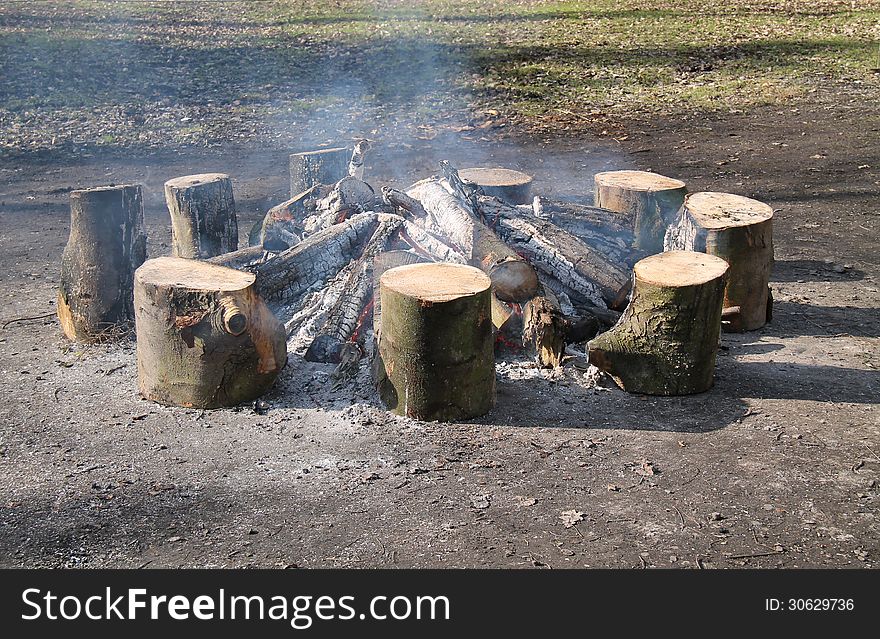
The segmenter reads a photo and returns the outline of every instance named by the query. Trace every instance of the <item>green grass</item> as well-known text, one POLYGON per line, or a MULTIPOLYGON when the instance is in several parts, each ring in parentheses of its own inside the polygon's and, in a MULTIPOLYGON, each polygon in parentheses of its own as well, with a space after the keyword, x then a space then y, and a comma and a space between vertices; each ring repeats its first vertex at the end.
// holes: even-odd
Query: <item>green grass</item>
POLYGON ((0 114, 11 120, 28 111, 105 109, 120 106, 136 111, 146 104, 215 108, 237 101, 273 113, 301 112, 322 105, 386 108, 427 119, 454 111, 495 111, 524 127, 564 122, 580 127, 595 118, 624 119, 661 113, 673 115, 699 109, 720 110, 794 101, 828 83, 857 81, 876 89, 880 64, 880 0, 730 0, 546 2, 523 0, 447 0, 370 2, 353 0, 176 3, 146 2, 10 3, 0 6, 0 114))

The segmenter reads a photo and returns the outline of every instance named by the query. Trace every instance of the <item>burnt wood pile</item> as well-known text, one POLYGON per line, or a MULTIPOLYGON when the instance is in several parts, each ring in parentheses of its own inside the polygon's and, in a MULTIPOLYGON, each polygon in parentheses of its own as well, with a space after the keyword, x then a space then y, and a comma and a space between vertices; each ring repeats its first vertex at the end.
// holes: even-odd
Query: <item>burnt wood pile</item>
MULTIPOLYGON (((484 168, 461 170, 441 161, 438 174, 401 189, 371 184, 365 174, 366 140, 349 147, 290 155, 291 198, 271 208, 250 232, 250 246, 237 249, 238 230, 231 180, 224 174, 186 175, 166 183, 175 258, 150 259, 135 278, 131 273, 144 261, 139 190, 107 193, 113 201, 89 203, 104 191, 73 192, 71 240, 65 256, 59 312, 68 337, 93 340, 110 325, 124 327, 136 318, 141 392, 157 401, 198 406, 229 405, 257 397, 273 382, 287 350, 314 362, 336 363, 335 378, 342 381, 356 373, 367 355, 373 355, 375 377, 388 407, 401 411, 388 397, 407 392, 400 371, 442 387, 436 371, 448 369, 485 390, 494 389, 494 359, 485 339, 517 348, 544 367, 562 366, 571 344, 587 343, 588 358, 626 390, 658 394, 696 393, 711 386, 719 330, 753 330, 769 318, 768 276, 772 257, 772 209, 756 201, 725 194, 687 194, 684 182, 639 170, 598 173, 593 205, 545 199, 536 193, 531 177, 513 170, 484 168), (430 331, 439 340, 468 336, 461 351, 432 347, 430 331), (113 234, 103 229, 99 217, 123 221, 113 234), (112 277, 107 274, 98 252, 112 256, 112 277), (419 344, 423 352, 409 353, 403 344, 419 344), (177 258, 200 260, 198 269, 177 258), (130 306, 136 282, 137 304, 130 306)), ((404 413, 428 419, 471 417, 489 408, 484 399, 448 385, 444 390, 413 395, 404 413)))

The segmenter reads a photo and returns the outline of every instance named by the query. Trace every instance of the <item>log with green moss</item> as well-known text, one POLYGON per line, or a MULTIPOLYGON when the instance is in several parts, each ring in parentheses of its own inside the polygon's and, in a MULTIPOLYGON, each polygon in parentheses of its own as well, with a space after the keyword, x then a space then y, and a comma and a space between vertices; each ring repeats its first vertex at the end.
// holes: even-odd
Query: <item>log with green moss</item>
POLYGON ((384 404, 395 413, 426 421, 456 421, 480 416, 493 408, 495 397, 494 345, 491 316, 491 281, 485 273, 470 266, 442 263, 427 263, 397 267, 386 272, 379 281, 382 312, 377 362, 374 371, 380 396, 384 404))
POLYGON ((286 335, 282 325, 257 294, 254 275, 204 262, 170 257, 148 260, 136 271, 134 296, 136 313, 138 381, 141 394, 146 398, 163 404, 201 408, 231 406, 256 399, 271 387, 286 362, 286 335))
POLYGON ((657 395, 684 395, 705 391, 712 386, 720 332, 722 304, 727 263, 718 257, 689 251, 673 251, 658 254, 641 260, 634 266, 634 286, 630 302, 617 324, 589 342, 589 361, 599 369, 609 374, 622 389, 629 392, 657 395))

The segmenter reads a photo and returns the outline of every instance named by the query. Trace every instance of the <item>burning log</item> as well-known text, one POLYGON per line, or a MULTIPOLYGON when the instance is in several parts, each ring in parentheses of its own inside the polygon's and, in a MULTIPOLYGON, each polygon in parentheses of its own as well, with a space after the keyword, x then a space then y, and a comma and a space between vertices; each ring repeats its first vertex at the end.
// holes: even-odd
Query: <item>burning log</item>
POLYGON ((146 398, 163 404, 203 408, 230 406, 255 399, 271 387, 286 361, 286 343, 283 327, 256 293, 255 275, 207 263, 164 256, 147 262, 135 272, 135 293, 138 377, 140 393, 146 398))
POLYGON ((383 201, 388 205, 396 208, 401 215, 419 220, 423 220, 427 217, 427 213, 421 203, 416 199, 399 190, 388 187, 382 187, 382 193, 383 201))
POLYGON ((533 216, 520 214, 516 208, 508 206, 496 199, 483 196, 478 199, 478 207, 481 214, 504 240, 541 271, 563 282, 584 300, 596 306, 608 305, 615 308, 622 308, 626 301, 630 286, 629 267, 624 263, 617 263, 574 235, 552 223, 533 216))
MULTIPOLYGON (((576 236, 595 250, 606 255, 612 261, 619 264, 627 264, 630 268, 637 261, 647 255, 634 247, 635 239, 632 229, 620 224, 620 216, 612 211, 582 204, 546 200, 541 202, 541 209, 545 215, 534 214, 538 218, 547 219, 576 236)), ((526 207, 516 207, 520 211, 526 207)))
POLYGON ((631 300, 618 323, 610 330, 589 341, 589 359, 592 364, 609 374, 624 391, 657 395, 681 395, 701 392, 711 388, 719 339, 723 293, 728 265, 723 259, 702 253, 674 251, 657 254, 642 260, 634 266, 634 286, 631 300))
POLYGON ((379 215, 379 222, 377 227, 351 271, 343 288, 343 294, 334 306, 305 355, 306 361, 323 362, 339 362, 344 344, 354 336, 361 334, 361 328, 366 322, 372 309, 373 283, 372 273, 374 257, 385 250, 391 238, 404 220, 400 216, 379 215))
POLYGON ((326 196, 316 201, 314 214, 303 221, 303 228, 306 234, 311 234, 336 224, 357 213, 368 211, 382 210, 384 204, 370 185, 355 177, 347 176, 338 181, 326 196))
POLYGON ((531 199, 530 193, 533 180, 532 176, 515 170, 503 168, 481 168, 460 169, 457 174, 464 183, 477 186, 483 194, 496 197, 505 202, 516 205, 530 203, 531 199))
MULTIPOLYGON (((374 233, 380 217, 374 213, 363 213, 311 235, 295 246, 264 262, 258 263, 251 269, 257 276, 257 288, 265 300, 277 302, 296 298, 311 288, 329 280, 353 259, 358 259, 365 242, 374 233)), ((230 257, 214 262, 220 264, 231 260, 242 261, 241 257, 230 257)), ((252 247, 246 251, 253 251, 257 247, 252 247)))
POLYGON ((392 412, 421 420, 455 421, 479 416, 491 409, 495 398, 495 369, 490 308, 491 280, 480 270, 464 265, 433 263, 403 266, 387 271, 380 279, 382 318, 375 372, 378 390, 383 402, 392 412))
POLYGON ((205 259, 236 250, 238 246, 238 227, 231 179, 226 175, 218 172, 180 177, 167 181, 164 187, 166 203, 171 217, 172 235, 172 256, 196 259, 205 259))
POLYGON ((440 237, 406 220, 400 228, 400 238, 416 252, 431 261, 445 262, 467 264, 467 259, 440 237))
POLYGON ((653 173, 640 171, 611 171, 596 174, 595 183, 594 202, 596 206, 620 213, 634 231, 635 237, 634 247, 651 254, 661 252, 663 248, 663 240, 667 228, 675 219, 683 203, 687 189, 684 182, 653 173))
POLYGON ((69 239, 62 256, 61 277, 57 303, 57 312, 62 329, 69 339, 90 342, 112 337, 113 330, 126 327, 135 319, 132 299, 134 272, 146 258, 146 237, 143 230, 143 211, 142 190, 140 185, 125 185, 72 191, 70 197, 71 218, 69 239))
POLYGON ((429 214, 427 228, 448 238, 456 250, 468 258, 473 265, 478 266, 490 276, 495 294, 502 300, 510 302, 524 302, 534 296, 538 285, 537 276, 533 267, 498 238, 486 225, 481 222, 462 200, 451 193, 437 179, 417 184, 409 194, 419 199, 429 214))
POLYGON ((755 330, 769 321, 771 300, 768 285, 773 259, 772 221, 773 211, 771 207, 761 202, 737 195, 707 192, 687 195, 678 221, 666 233, 666 250, 689 250, 708 253, 724 259, 730 265, 724 297, 723 329, 734 332, 755 330))
POLYGON ((275 238, 283 239, 291 246, 296 245, 303 235, 303 224, 306 218, 314 213, 316 200, 323 196, 321 185, 316 185, 273 207, 268 210, 262 221, 257 223, 249 236, 249 242, 251 246, 261 245, 268 240, 275 238))
POLYGON ((325 184, 334 184, 349 174, 349 168, 352 154, 352 150, 348 148, 332 148, 328 149, 291 154, 289 158, 290 180, 290 192, 292 197, 303 192, 316 185, 325 184))

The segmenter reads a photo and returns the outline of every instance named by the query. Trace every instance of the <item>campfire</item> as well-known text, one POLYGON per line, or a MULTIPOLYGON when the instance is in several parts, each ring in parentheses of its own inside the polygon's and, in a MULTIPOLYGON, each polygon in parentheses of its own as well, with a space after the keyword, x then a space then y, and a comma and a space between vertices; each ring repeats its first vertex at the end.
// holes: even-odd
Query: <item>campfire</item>
POLYGON ((390 409, 422 419, 460 419, 484 413, 494 402, 494 343, 504 344, 543 367, 563 366, 568 345, 588 342, 589 359, 627 391, 661 394, 697 393, 711 386, 720 327, 751 331, 770 317, 767 280, 772 259, 771 210, 760 202, 726 194, 686 194, 685 183, 649 172, 615 171, 596 175, 595 206, 532 196, 530 176, 506 169, 458 169, 441 161, 438 174, 401 189, 370 184, 363 171, 368 142, 360 141, 354 147, 293 154, 290 159, 292 198, 270 209, 250 233, 250 246, 236 250, 238 229, 230 178, 222 174, 189 175, 166 182, 166 198, 172 222, 172 256, 145 261, 140 186, 129 186, 73 192, 71 240, 64 256, 59 312, 65 332, 73 339, 94 340, 106 335, 108 329, 136 320, 140 390, 146 397, 168 404, 213 407, 254 399, 271 386, 291 352, 311 361, 336 364, 333 377, 343 384, 370 358, 381 397, 390 409))

